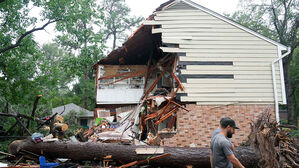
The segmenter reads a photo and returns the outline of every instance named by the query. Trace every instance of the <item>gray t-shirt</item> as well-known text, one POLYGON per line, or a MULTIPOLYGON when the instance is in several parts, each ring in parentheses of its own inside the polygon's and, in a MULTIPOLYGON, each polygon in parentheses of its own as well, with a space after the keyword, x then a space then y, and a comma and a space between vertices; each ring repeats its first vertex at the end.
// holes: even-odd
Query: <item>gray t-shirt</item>
POLYGON ((214 136, 211 142, 211 148, 213 156, 213 168, 233 168, 233 166, 231 162, 227 159, 227 156, 233 154, 232 147, 232 143, 222 134, 218 134, 214 136))
POLYGON ((221 129, 220 128, 216 128, 213 133, 211 139, 212 140, 217 134, 221 132, 221 129))

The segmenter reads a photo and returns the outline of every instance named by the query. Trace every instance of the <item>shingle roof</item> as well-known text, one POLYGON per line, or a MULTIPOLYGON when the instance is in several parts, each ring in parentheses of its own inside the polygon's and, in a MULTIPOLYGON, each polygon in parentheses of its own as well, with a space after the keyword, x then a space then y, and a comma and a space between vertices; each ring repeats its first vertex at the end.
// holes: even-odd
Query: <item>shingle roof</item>
POLYGON ((53 114, 58 113, 58 114, 62 113, 63 116, 67 115, 70 111, 73 111, 78 113, 78 116, 85 117, 93 117, 93 112, 85 109, 73 103, 69 103, 71 104, 65 104, 67 105, 57 107, 52 109, 52 112, 53 114))

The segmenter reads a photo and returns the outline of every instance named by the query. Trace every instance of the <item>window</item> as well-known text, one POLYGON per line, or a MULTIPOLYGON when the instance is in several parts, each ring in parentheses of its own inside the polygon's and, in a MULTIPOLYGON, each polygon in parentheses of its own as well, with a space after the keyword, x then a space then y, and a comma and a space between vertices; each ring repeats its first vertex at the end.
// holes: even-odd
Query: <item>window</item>
POLYGON ((88 119, 80 119, 80 125, 83 127, 88 127, 88 119))

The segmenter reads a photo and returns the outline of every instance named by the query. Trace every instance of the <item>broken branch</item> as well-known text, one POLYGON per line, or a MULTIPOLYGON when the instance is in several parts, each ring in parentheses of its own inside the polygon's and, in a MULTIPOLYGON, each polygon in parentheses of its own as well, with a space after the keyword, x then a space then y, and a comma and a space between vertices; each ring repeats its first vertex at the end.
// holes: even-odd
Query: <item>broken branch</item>
POLYGON ((17 41, 16 42, 16 43, 7 47, 5 47, 1 49, 0 48, 0 53, 3 53, 11 49, 13 49, 19 46, 20 46, 22 40, 27 36, 32 33, 36 31, 42 30, 50 24, 58 21, 62 19, 57 19, 55 20, 50 21, 52 20, 50 20, 42 26, 37 28, 34 28, 28 31, 21 35, 17 41))

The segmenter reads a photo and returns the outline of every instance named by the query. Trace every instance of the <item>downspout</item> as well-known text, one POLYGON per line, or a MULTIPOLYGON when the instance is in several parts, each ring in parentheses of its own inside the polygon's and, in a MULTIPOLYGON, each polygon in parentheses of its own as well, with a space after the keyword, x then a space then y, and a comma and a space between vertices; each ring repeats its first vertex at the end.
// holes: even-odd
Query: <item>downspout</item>
MULTIPOLYGON (((276 59, 273 61, 272 62, 272 74, 273 82, 274 92, 275 106, 276 122, 279 124, 280 123, 279 110, 278 96, 276 82, 275 64, 276 62, 281 60, 285 57, 290 54, 291 50, 289 46, 287 49, 287 52, 280 57, 276 59)), ((283 82, 285 81, 280 81, 283 82)), ((281 53, 281 50, 280 51, 281 53)))

